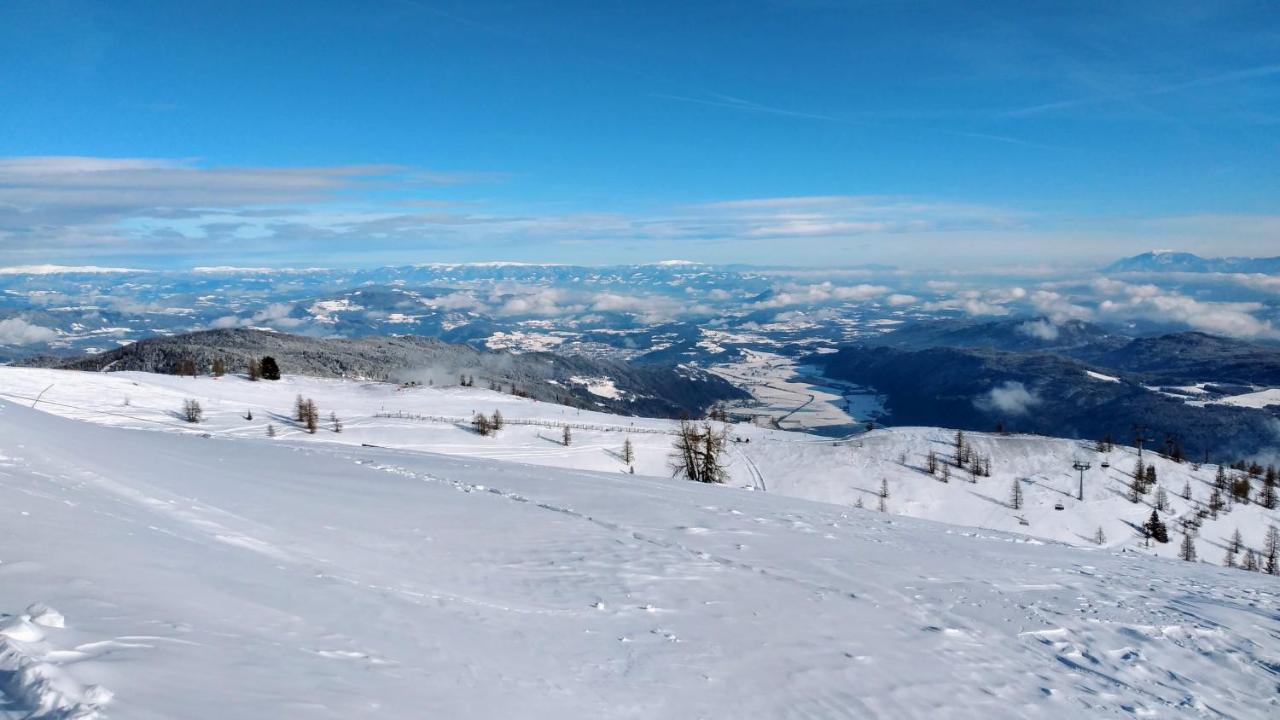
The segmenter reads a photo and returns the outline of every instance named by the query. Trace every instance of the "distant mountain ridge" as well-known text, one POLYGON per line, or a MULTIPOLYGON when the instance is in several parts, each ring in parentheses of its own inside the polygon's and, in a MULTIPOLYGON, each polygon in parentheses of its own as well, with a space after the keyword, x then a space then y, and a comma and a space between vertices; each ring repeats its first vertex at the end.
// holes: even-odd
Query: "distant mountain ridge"
POLYGON ((1050 353, 1082 362, 1092 367, 1150 384, 1186 385, 1209 381, 1251 385, 1280 386, 1280 349, 1274 345, 1222 337, 1193 331, 1134 338, 1110 332, 1100 326, 1077 320, 1055 323, 1042 316, 979 322, 968 320, 942 320, 916 323, 890 333, 865 340, 862 345, 891 347, 902 350, 924 350, 942 348, 966 350, 988 350, 1012 353, 1050 353))
POLYGON ((155 337, 95 355, 69 359, 44 357, 26 364, 84 371, 138 371, 174 374, 184 361, 194 361, 200 372, 208 372, 216 358, 225 361, 229 372, 244 372, 250 359, 269 355, 277 359, 284 373, 321 377, 351 377, 385 381, 458 384, 460 374, 470 376, 482 388, 494 383, 509 391, 513 387, 535 399, 622 414, 665 417, 700 416, 715 403, 746 398, 746 393, 719 377, 691 367, 658 364, 638 365, 574 356, 477 350, 473 347, 420 336, 376 336, 353 339, 322 339, 254 329, 218 329, 168 337, 155 337))
POLYGON ((887 398, 888 425, 929 425, 988 431, 999 426, 1015 431, 1094 440, 1108 436, 1128 443, 1136 426, 1144 426, 1157 444, 1172 438, 1193 458, 1233 459, 1275 452, 1277 419, 1269 410, 1218 405, 1197 405, 1148 388, 1134 376, 1098 372, 1099 366, 1059 354, 937 347, 909 350, 887 347, 856 346, 808 357, 805 361, 822 367, 824 376, 874 388, 887 398))
POLYGON ((1280 257, 1255 258, 1251 257, 1229 257, 1205 258, 1191 253, 1167 251, 1153 251, 1118 260, 1102 269, 1106 273, 1147 272, 1233 273, 1247 273, 1280 274, 1280 257))
POLYGON ((920 322, 904 326, 889 333, 868 339, 866 343, 909 349, 923 349, 933 347, 972 348, 986 348, 1009 351, 1036 350, 1060 350, 1102 343, 1120 345, 1128 339, 1114 335, 1098 325, 1078 320, 1055 323, 1045 317, 1020 317, 983 322, 976 322, 972 320, 950 319, 920 322))

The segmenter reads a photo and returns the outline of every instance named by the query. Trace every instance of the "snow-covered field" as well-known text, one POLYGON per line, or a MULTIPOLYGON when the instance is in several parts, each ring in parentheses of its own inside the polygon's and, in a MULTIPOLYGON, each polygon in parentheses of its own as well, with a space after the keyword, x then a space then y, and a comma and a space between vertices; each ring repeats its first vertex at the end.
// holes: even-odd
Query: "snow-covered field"
MULTIPOLYGON (((950 434, 936 429, 880 430, 845 443, 739 425, 733 433, 733 486, 705 486, 664 477, 671 422, 582 412, 470 388, 434 389, 286 377, 280 382, 0 368, 0 718, 756 718, 1273 717, 1280 709, 1280 580, 1265 575, 1148 556, 1126 523, 1151 512, 1116 495, 1129 450, 1115 450, 1109 472, 1079 443, 1026 437, 974 436, 974 451, 993 456, 993 478, 943 484, 915 468, 930 447, 944 452, 950 434), (341 415, 345 431, 305 435, 287 416, 298 393, 341 415), (496 409, 517 423, 486 439, 442 418, 496 409), (1084 503, 1074 502, 1075 473, 1061 463, 1077 455, 1094 460, 1084 503), (1095 525, 1105 525, 1109 546, 1081 548, 988 528, 1009 528, 1088 546, 1095 525), (175 417, 185 398, 199 398, 208 416, 195 427, 175 417), (1002 507, 1012 476, 1026 476, 1024 510, 1002 507), (637 447, 636 476, 617 457, 624 436, 637 447), (880 478, 889 480, 888 513, 875 512, 880 478), (573 423, 573 441, 565 448, 557 423, 573 423), (937 524, 894 514, 916 514, 975 527, 937 524)), ((1255 548, 1268 512, 1251 504, 1204 525, 1200 554, 1216 563, 1225 534, 1239 524, 1255 548)), ((1166 487, 1194 479, 1198 497, 1213 471, 1155 460, 1166 487)))
POLYGON ((658 478, 559 469, 332 443, 140 431, 81 423, 5 402, 0 407, 0 606, 0 718, 607 718, 1274 717, 1280 636, 1276 579, 1200 565, 1046 544, 789 498, 658 478))
POLYGON ((1244 407, 1261 408, 1269 406, 1280 406, 1280 388, 1267 388, 1253 392, 1225 397, 1218 401, 1221 404, 1234 405, 1244 407))
POLYGON ((1271 406, 1280 406, 1280 388, 1254 386, 1251 390, 1228 395, 1211 393, 1210 388, 1217 389, 1222 385, 1202 382, 1187 386, 1147 386, 1148 390, 1181 400, 1192 406, 1219 405, 1227 405, 1252 408, 1265 408, 1271 406))
MULTIPOLYGON (((547 404, 475 387, 417 387, 288 376, 277 382, 250 382, 238 376, 192 378, 142 373, 91 373, 0 367, 0 398, 28 404, 39 395, 38 407, 48 412, 109 425, 271 442, 268 425, 276 432, 275 440, 386 447, 571 469, 668 477, 674 421, 626 417, 547 404), (298 395, 316 400, 322 421, 319 433, 310 436, 291 417, 298 395), (482 437, 471 430, 472 415, 500 411, 508 423, 496 436, 482 437), (185 399, 198 399, 206 414, 197 426, 182 421, 179 411, 185 399), (634 463, 622 462, 624 440, 632 440, 634 463), (327 419, 332 411, 341 419, 342 433, 333 432, 327 419), (572 443, 563 445, 563 425, 571 425, 572 443)), ((1075 545, 1092 546, 1100 528, 1107 547, 1176 558, 1178 548, 1178 521, 1206 505, 1217 467, 1178 463, 1147 453, 1146 460, 1155 466, 1170 509, 1163 513, 1174 542, 1146 548, 1137 530, 1151 513, 1155 490, 1135 504, 1125 498, 1137 457, 1134 448, 1118 447, 1106 454, 1096 452, 1092 443, 1032 436, 969 434, 974 452, 991 459, 991 477, 975 478, 953 467, 947 484, 924 470, 930 450, 943 461, 950 455, 955 431, 935 428, 891 428, 840 440, 738 424, 732 425, 727 462, 731 485, 839 505, 878 508, 882 479, 888 486, 887 513, 1013 532, 1075 545), (1085 499, 1077 501, 1079 475, 1072 467, 1076 459, 1092 463, 1085 475, 1085 499), (1014 482, 1023 488, 1023 508, 1009 507, 1014 482), (1189 484, 1191 500, 1180 497, 1189 484)), ((1280 512, 1249 503, 1205 520, 1194 542, 1201 560, 1221 564, 1229 537, 1239 529, 1247 546, 1259 551, 1267 526, 1280 523, 1280 512)))
POLYGON ((757 404, 745 410, 753 415, 777 423, 777 427, 789 430, 835 430, 846 434, 860 424, 878 417, 883 411, 882 400, 873 392, 849 384, 818 377, 815 369, 795 365, 794 359, 772 353, 743 349, 741 360, 712 366, 708 369, 751 393, 757 404))

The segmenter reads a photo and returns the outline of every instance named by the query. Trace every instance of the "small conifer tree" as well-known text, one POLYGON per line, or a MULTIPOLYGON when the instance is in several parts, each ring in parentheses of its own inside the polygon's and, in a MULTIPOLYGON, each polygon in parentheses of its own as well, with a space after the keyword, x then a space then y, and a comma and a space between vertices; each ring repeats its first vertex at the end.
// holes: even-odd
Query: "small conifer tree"
POLYGON ((1264 564, 1264 569, 1266 573, 1273 575, 1280 575, 1280 530, 1275 525, 1271 525, 1268 530, 1264 540, 1263 551, 1265 557, 1264 564))
POLYGON ((313 400, 309 399, 305 401, 304 418, 304 424, 309 434, 315 434, 318 428, 319 422, 319 412, 317 407, 313 400))
POLYGON ((281 371, 277 362, 272 356, 264 356, 261 360, 259 366, 262 379, 266 380, 277 381, 281 379, 281 371))
POLYGON ((1241 568, 1247 571, 1255 572, 1259 570, 1259 565, 1256 554, 1253 549, 1250 548, 1245 551, 1241 565, 1241 568))
POLYGON ((1153 510, 1149 518, 1143 527, 1144 533, 1147 537, 1153 539, 1162 544, 1169 542, 1166 524, 1160 519, 1157 511, 1153 510))
POLYGON ((1190 562, 1195 562, 1197 558, 1194 541, 1192 533, 1188 531, 1184 533, 1179 552, 1179 556, 1182 560, 1190 562))

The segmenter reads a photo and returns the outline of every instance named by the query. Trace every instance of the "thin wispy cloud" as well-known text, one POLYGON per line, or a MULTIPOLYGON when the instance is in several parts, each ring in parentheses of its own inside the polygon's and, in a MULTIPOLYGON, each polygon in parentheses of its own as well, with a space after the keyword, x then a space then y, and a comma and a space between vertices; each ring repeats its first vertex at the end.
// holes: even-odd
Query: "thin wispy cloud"
MULTIPOLYGON (((727 95, 711 94, 705 97, 659 93, 650 95, 657 99, 724 109, 753 114, 760 114, 843 125, 888 128, 900 125, 875 117, 894 113, 867 113, 857 116, 842 116, 797 110, 764 104, 727 95)), ((1039 149, 1061 149, 1060 147, 996 133, 950 129, 945 127, 923 126, 914 131, 926 134, 940 134, 1039 149)))
POLYGON ((848 124, 867 124, 860 121, 847 119, 819 113, 806 112, 771 106, 725 95, 713 95, 703 98, 669 94, 655 93, 651 97, 665 100, 727 109, 744 112, 848 124))
POLYGON ((1280 75, 1280 64, 1269 64, 1180 81, 1125 91, 1118 91, 1043 103, 1005 111, 1000 116, 1010 118, 1026 118, 1064 110, 1104 104, 1137 100, 1185 92, 1191 90, 1213 87, 1280 75))
MULTIPOLYGON (((797 252, 791 264, 804 264, 817 257, 896 263, 897 257, 977 263, 997 258, 1008 264, 1011 248, 1061 244, 1062 236, 1051 219, 1019 208, 935 198, 883 195, 809 195, 747 197, 635 209, 601 208, 568 211, 556 204, 537 208, 466 197, 468 180, 488 181, 488 173, 444 173, 393 165, 290 167, 206 167, 191 159, 64 157, 0 157, 0 265, 63 263, 211 265, 278 262, 329 263, 336 251, 362 262, 419 260, 424 252, 484 249, 489 258, 570 261, 576 256, 613 258, 623 249, 639 260, 693 254, 698 260, 715 261, 730 245, 739 261, 765 260, 782 242, 797 252), (449 199, 424 197, 425 190, 450 187, 449 199)), ((1264 243, 1274 229, 1274 217, 1190 216, 1129 221, 1130 232, 1185 238, 1220 229, 1243 241, 1264 243)), ((1002 303, 986 298, 966 298, 968 308, 996 310, 1002 303)), ((1088 228, 1073 235, 1073 247, 1092 237, 1088 228)), ((1114 240, 1098 235, 1095 244, 1114 248, 1114 240)))

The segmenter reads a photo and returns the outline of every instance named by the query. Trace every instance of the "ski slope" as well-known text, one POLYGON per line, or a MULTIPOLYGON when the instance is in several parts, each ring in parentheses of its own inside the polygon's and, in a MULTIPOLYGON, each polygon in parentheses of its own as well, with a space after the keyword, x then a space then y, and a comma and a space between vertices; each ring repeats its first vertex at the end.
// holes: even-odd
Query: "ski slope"
POLYGON ((764 718, 1267 717, 1276 714, 1280 584, 1260 575, 1101 550, 1087 550, 760 493, 672 480, 329 443, 142 431, 83 423, 3 401, 0 411, 0 718, 764 718))
MULTIPOLYGON (((144 373, 92 373, 0 367, 0 397, 30 405, 37 396, 41 410, 102 424, 268 442, 298 441, 378 446, 571 469, 668 477, 673 421, 626 417, 543 403, 474 387, 402 387, 392 384, 288 376, 277 382, 250 382, 238 376, 190 378, 144 373), (323 420, 335 411, 344 427, 337 434, 323 421, 319 433, 309 436, 290 416, 298 395, 316 400, 323 420), (473 413, 501 411, 509 425, 495 436, 482 438, 469 427, 473 413), (199 425, 184 423, 178 413, 185 398, 198 399, 206 413, 199 425), (622 445, 629 437, 636 455, 632 465, 622 462, 622 445), (574 439, 568 447, 562 444, 563 424, 570 424, 574 439), (267 425, 276 427, 276 439, 267 439, 267 425)), ((759 428, 746 423, 733 425, 727 460, 732 485, 840 505, 878 508, 882 479, 889 488, 886 512, 980 528, 1014 532, 1070 544, 1092 546, 1100 528, 1107 547, 1176 558, 1180 539, 1179 522, 1206 505, 1218 466, 1173 462, 1147 452, 1144 459, 1155 466, 1170 509, 1162 514, 1170 530, 1171 543, 1146 547, 1138 530, 1148 518, 1156 499, 1154 490, 1135 504, 1125 498, 1138 451, 1124 446, 1102 455, 1089 443, 1045 437, 970 433, 973 451, 991 458, 992 477, 973 478, 954 467, 948 484, 924 472, 930 450, 944 460, 951 454, 955 431, 935 428, 891 428, 837 441, 803 434, 759 428), (1075 460, 1089 461, 1083 502, 1076 499, 1079 477, 1072 467, 1075 460), (1023 487, 1024 507, 1010 507, 1013 483, 1023 487), (1189 484, 1191 500, 1180 497, 1189 484)), ((1267 526, 1280 523, 1280 512, 1249 503, 1205 520, 1194 540, 1200 560, 1222 564, 1230 537, 1239 529, 1245 546, 1260 551, 1267 526)))

